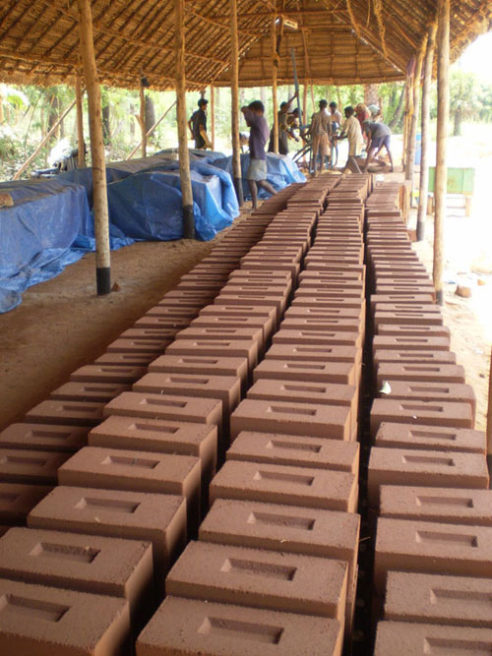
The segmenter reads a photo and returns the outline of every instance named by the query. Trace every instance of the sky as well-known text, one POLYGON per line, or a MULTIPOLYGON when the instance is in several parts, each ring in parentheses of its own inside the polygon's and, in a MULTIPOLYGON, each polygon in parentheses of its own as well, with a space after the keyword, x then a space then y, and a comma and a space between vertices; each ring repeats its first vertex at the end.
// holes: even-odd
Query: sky
POLYGON ((482 79, 492 84, 492 31, 478 37, 463 53, 455 65, 467 72, 474 72, 482 79))

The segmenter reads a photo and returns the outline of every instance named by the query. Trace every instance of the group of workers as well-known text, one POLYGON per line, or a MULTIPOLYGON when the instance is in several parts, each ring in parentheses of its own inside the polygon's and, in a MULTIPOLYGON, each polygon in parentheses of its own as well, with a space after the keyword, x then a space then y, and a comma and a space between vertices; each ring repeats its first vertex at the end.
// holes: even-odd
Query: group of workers
MULTIPOLYGON (((288 140, 310 141, 312 155, 311 160, 311 169, 314 174, 323 170, 327 158, 340 140, 348 139, 348 158, 343 171, 349 170, 359 173, 366 170, 384 148, 389 158, 390 170, 394 169, 390 145, 391 130, 381 119, 381 113, 378 107, 373 105, 367 107, 361 103, 355 107, 349 106, 344 108, 345 122, 335 102, 319 101, 319 110, 312 115, 310 126, 302 127, 299 110, 289 111, 292 103, 297 96, 296 93, 289 101, 281 103, 278 114, 278 153, 285 155, 289 153, 288 140), (361 157, 365 145, 366 159, 361 157), (299 129, 299 136, 294 132, 299 129)), ((274 150, 274 141, 273 130, 269 130, 265 115, 265 109, 262 101, 256 100, 243 107, 241 111, 250 130, 249 141, 250 162, 246 176, 254 209, 257 205, 258 188, 263 188, 272 195, 276 192, 267 179, 266 146, 270 152, 274 150)), ((208 136, 206 111, 208 102, 204 97, 198 101, 198 110, 194 112, 188 123, 191 134, 197 149, 211 148, 212 144, 208 136)))

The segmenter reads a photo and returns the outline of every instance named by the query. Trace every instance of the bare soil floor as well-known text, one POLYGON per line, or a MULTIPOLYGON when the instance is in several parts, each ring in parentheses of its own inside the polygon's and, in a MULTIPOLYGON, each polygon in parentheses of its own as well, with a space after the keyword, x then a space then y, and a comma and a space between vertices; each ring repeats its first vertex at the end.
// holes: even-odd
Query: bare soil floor
MULTIPOLYGON (((24 295, 22 304, 10 312, 0 316, 0 429, 23 416, 26 411, 45 398, 54 389, 65 382, 74 370, 84 364, 91 362, 103 352, 106 346, 158 301, 168 291, 177 285, 180 277, 205 256, 227 231, 226 229, 212 242, 188 241, 138 243, 112 253, 112 280, 120 289, 107 296, 98 297, 95 292, 95 255, 89 254, 68 268, 58 277, 30 288, 24 295)), ((244 207, 240 221, 251 210, 248 202, 244 207)))

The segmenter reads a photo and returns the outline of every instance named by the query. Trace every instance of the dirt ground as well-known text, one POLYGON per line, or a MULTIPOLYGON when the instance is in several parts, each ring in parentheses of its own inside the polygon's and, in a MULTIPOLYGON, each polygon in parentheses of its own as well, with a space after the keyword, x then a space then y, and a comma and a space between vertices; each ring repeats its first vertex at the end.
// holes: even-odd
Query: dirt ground
MULTIPOLYGON (((67 380, 72 371, 83 364, 91 362, 103 352, 106 346, 158 301, 164 293, 176 285, 180 277, 209 252, 216 241, 206 243, 181 241, 177 242, 139 243, 112 253, 112 277, 121 289, 105 297, 97 297, 95 293, 95 270, 94 255, 88 255, 65 270, 59 277, 31 288, 24 295, 22 304, 11 312, 0 316, 0 429, 23 416, 26 411, 46 397, 49 392, 67 380)), ((492 276, 484 275, 486 286, 475 288, 471 299, 465 299, 455 296, 454 273, 448 273, 443 311, 452 333, 452 348, 466 371, 467 381, 474 387, 477 398, 477 428, 485 431, 486 421, 491 340, 492 276)), ((414 246, 430 272, 432 267, 432 223, 430 219, 426 241, 414 246)), ((460 249, 460 237, 467 229, 461 218, 451 216, 450 221, 457 220, 456 249, 460 249)), ((395 174, 386 177, 402 179, 402 174, 395 174)), ((243 218, 249 210, 249 204, 243 209, 243 218)))
MULTIPOLYGON (((45 398, 54 389, 66 381, 73 370, 92 361, 104 351, 106 346, 158 301, 169 290, 175 287, 180 277, 201 260, 227 231, 226 229, 212 242, 186 241, 137 243, 112 253, 112 281, 118 283, 120 290, 99 298, 95 292, 95 255, 89 254, 68 268, 58 277, 30 288, 24 295, 22 303, 9 313, 0 315, 0 429, 23 416, 26 411, 45 398)), ((244 205, 243 218, 250 210, 250 202, 244 205)))

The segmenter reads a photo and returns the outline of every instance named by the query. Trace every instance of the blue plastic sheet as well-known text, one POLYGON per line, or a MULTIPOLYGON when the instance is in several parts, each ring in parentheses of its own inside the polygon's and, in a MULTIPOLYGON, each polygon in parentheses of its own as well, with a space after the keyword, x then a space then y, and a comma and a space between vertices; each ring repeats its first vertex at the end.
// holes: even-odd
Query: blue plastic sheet
MULTIPOLYGON (((287 156, 271 153, 267 153, 267 181, 278 191, 293 183, 306 181, 305 177, 292 160, 287 156)), ((241 155, 241 166, 242 172, 243 194, 245 199, 251 198, 246 178, 246 173, 249 167, 250 157, 249 153, 241 155)), ((226 171, 232 176, 232 156, 214 159, 213 165, 226 171)), ((265 190, 259 189, 259 198, 267 198, 269 195, 265 190)))
MULTIPOLYGON (((0 312, 6 312, 20 303, 22 292, 28 287, 56 276, 69 264, 75 262, 87 252, 95 250, 94 219, 90 210, 93 196, 92 169, 73 169, 54 178, 0 184, 0 193, 10 193, 15 207, 0 209, 0 312)), ((131 244, 136 240, 175 240, 183 237, 182 202, 178 163, 170 154, 162 153, 149 158, 110 163, 107 167, 108 197, 110 213, 110 244, 112 250, 131 244)), ((223 154, 199 152, 201 156, 191 156, 191 172, 196 230, 198 238, 209 241, 221 230, 230 225, 240 213, 230 174, 211 164, 209 160, 223 154)))
MULTIPOLYGON (((179 173, 178 169, 167 171, 145 171, 112 183, 108 188, 108 198, 111 222, 125 234, 139 240, 170 240, 183 238, 182 204, 179 173)), ((205 176, 192 169, 191 174, 194 203, 195 225, 198 238, 209 241, 221 230, 232 223, 233 217, 222 209, 220 180, 218 176, 205 176)))
MULTIPOLYGON (((182 214, 175 205, 177 190, 181 198, 179 175, 179 163, 166 152, 151 157, 111 163, 107 164, 108 199, 110 210, 110 228, 112 239, 112 249, 124 245, 124 237, 130 237, 134 239, 165 240, 180 239, 182 235, 182 214), (142 173, 167 172, 167 176, 138 178, 142 173), (149 206, 144 208, 146 198, 149 206), (154 183, 159 188, 153 189, 154 183)), ((239 214, 239 208, 231 177, 223 169, 215 167, 203 158, 193 158, 190 163, 197 235, 201 240, 210 240, 221 230, 230 225, 239 214)), ((63 174, 69 180, 76 180, 85 186, 90 203, 92 198, 92 173, 90 168, 63 174)))
POLYGON ((79 259, 83 253, 72 252, 71 247, 82 227, 89 223, 89 208, 86 194, 83 187, 56 179, 23 181, 0 183, 0 193, 9 193, 14 201, 14 206, 0 209, 0 312, 5 312, 17 306, 21 301, 22 292, 30 286, 49 279, 60 273, 66 265, 79 259))

